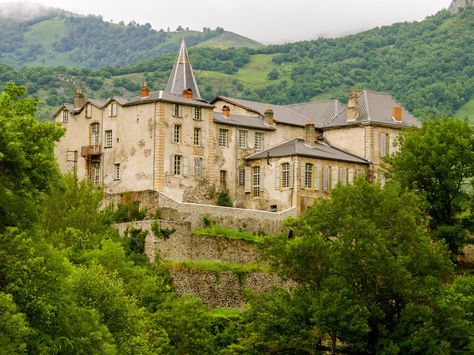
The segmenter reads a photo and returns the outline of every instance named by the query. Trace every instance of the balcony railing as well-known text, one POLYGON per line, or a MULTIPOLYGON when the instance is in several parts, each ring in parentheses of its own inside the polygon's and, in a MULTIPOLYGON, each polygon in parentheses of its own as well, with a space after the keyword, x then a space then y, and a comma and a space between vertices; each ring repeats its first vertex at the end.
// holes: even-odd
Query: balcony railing
POLYGON ((100 145, 91 145, 87 146, 82 146, 81 151, 81 156, 86 158, 94 156, 98 156, 100 155, 101 147, 100 145))

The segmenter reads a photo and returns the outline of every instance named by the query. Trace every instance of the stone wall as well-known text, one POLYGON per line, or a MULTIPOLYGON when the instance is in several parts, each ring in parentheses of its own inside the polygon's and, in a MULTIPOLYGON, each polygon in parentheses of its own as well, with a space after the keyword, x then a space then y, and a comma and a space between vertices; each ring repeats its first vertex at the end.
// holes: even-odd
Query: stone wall
POLYGON ((265 292, 276 286, 288 288, 293 285, 289 282, 284 282, 277 276, 273 274, 256 272, 245 275, 240 278, 235 274, 231 272, 222 272, 218 273, 209 271, 190 269, 170 269, 170 273, 174 281, 175 288, 178 294, 188 293, 192 293, 200 297, 204 303, 211 307, 242 308, 245 304, 245 290, 257 292, 265 292))
POLYGON ((255 233, 276 234, 282 231, 284 226, 283 223, 286 218, 290 216, 295 216, 296 212, 296 208, 292 208, 279 212, 273 212, 234 208, 199 204, 179 202, 172 199, 160 193, 159 198, 159 207, 165 214, 164 218, 189 222, 192 228, 202 227, 205 216, 215 222, 237 229, 241 229, 255 233))
POLYGON ((218 260, 225 263, 232 263, 246 265, 261 261, 257 244, 248 241, 216 236, 211 236, 191 235, 191 222, 178 222, 161 220, 159 221, 148 220, 134 222, 117 224, 117 227, 122 237, 127 227, 131 227, 148 231, 145 243, 145 253, 150 260, 154 261, 157 255, 166 260, 218 260), (161 228, 176 229, 167 240, 162 237, 156 237, 152 231, 151 226, 153 222, 159 222, 161 228))
POLYGON ((245 230, 254 233, 277 234, 281 232, 284 228, 284 221, 287 217, 296 215, 296 208, 292 208, 279 212, 273 212, 217 206, 183 202, 179 202, 161 193, 154 191, 139 191, 119 194, 107 194, 104 200, 104 206, 111 203, 128 203, 136 201, 140 203, 140 208, 147 208, 150 218, 158 208, 161 212, 161 217, 166 220, 181 222, 189 222, 192 228, 198 228, 202 227, 204 218, 240 230, 245 230))

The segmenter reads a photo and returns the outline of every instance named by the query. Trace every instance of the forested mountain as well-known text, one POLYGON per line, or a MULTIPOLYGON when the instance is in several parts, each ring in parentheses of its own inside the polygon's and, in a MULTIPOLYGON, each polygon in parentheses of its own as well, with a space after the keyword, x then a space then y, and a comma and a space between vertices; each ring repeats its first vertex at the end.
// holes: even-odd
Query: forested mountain
MULTIPOLYGON (((220 49, 194 47, 189 51, 203 96, 208 99, 218 94, 276 103, 292 103, 316 99, 337 98, 346 103, 349 90, 362 88, 388 92, 419 117, 457 115, 462 118, 469 117, 473 120, 474 68, 474 9, 467 9, 457 14, 443 11, 420 22, 400 23, 336 39, 324 39, 263 47, 257 49, 241 48, 220 49)), ((12 80, 28 87, 30 93, 44 99, 41 106, 42 117, 49 117, 59 104, 71 100, 75 87, 81 87, 87 96, 101 98, 117 95, 137 95, 144 79, 154 91, 164 87, 176 53, 170 53, 126 66, 97 69, 69 69, 65 67, 45 68, 14 68, 7 65, 0 66, 0 85, 12 80)))
POLYGON ((0 62, 6 63, 15 67, 22 66, 53 66, 62 65, 78 67, 96 68, 105 66, 128 65, 144 59, 176 51, 179 47, 180 39, 185 38, 190 47, 199 44, 211 47, 260 47, 260 43, 218 27, 214 30, 205 27, 202 32, 194 31, 178 26, 175 32, 168 29, 153 30, 149 23, 141 25, 133 21, 127 24, 122 23, 116 24, 106 21, 100 16, 82 16, 57 9, 40 7, 36 9, 34 5, 20 4, 14 12, 25 11, 24 7, 30 6, 32 15, 19 17, 8 12, 0 7, 0 32, 2 36, 0 43, 0 62))

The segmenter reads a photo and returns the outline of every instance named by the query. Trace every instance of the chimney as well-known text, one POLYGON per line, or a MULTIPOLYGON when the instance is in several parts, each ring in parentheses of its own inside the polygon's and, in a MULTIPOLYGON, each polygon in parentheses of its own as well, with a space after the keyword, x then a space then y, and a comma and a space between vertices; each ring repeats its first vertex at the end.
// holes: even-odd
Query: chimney
POLYGON ((359 102, 358 99, 359 93, 357 92, 351 92, 349 96, 348 107, 348 111, 347 120, 350 121, 355 120, 358 116, 360 112, 359 102))
POLYGON ((274 125, 274 121, 273 116, 274 118, 274 113, 271 106, 269 105, 267 109, 265 110, 264 115, 264 120, 265 124, 270 125, 274 125))
POLYGON ((74 100, 74 108, 80 108, 85 104, 85 100, 84 96, 79 88, 77 88, 75 93, 74 100))
POLYGON ((222 109, 222 113, 225 117, 229 117, 230 113, 230 108, 228 106, 224 105, 222 109))
POLYGON ((308 119, 308 120, 305 125, 305 144, 312 147, 314 146, 318 138, 317 131, 316 133, 315 125, 313 121, 308 119))
POLYGON ((148 85, 147 87, 147 82, 145 81, 142 87, 140 92, 140 96, 141 98, 145 98, 149 96, 150 91, 148 85))
POLYGON ((189 88, 184 90, 183 91, 182 96, 187 99, 193 99, 193 92, 191 88, 189 88))
POLYGON ((393 107, 392 110, 392 117, 395 121, 400 122, 402 122, 402 118, 403 112, 401 107, 393 107))

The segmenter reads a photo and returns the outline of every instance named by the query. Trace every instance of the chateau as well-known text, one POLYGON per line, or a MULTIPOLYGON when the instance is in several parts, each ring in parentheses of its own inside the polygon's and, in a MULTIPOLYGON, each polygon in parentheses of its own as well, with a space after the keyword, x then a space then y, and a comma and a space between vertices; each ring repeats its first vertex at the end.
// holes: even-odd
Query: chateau
POLYGON ((276 105, 220 96, 207 103, 202 97, 193 72, 184 40, 165 89, 160 91, 151 91, 145 82, 139 96, 129 98, 113 97, 106 100, 85 99, 79 89, 76 93, 73 104, 66 104, 59 108, 54 116, 66 129, 66 133, 56 147, 55 152, 61 171, 65 173, 75 170, 79 178, 88 178, 111 194, 133 191, 157 191, 177 201, 215 204, 215 193, 224 189, 228 191, 235 207, 272 211, 282 211, 294 207, 299 214, 318 197, 326 197, 337 184, 351 184, 357 175, 366 175, 383 183, 384 177, 378 170, 383 157, 393 152, 395 139, 402 128, 421 125, 414 116, 388 94, 365 90, 350 94, 347 106, 337 100, 286 105, 276 105))

